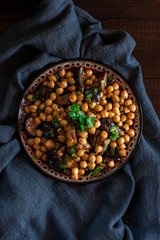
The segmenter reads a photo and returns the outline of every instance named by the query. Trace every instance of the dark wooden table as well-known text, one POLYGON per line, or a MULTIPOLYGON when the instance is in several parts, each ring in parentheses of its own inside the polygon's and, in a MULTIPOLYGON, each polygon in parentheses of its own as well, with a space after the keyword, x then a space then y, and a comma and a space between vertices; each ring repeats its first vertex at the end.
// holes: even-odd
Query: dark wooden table
MULTIPOLYGON (((75 5, 87 11, 94 17, 101 21, 103 28, 108 29, 126 30, 135 40, 137 44, 133 54, 141 64, 145 87, 151 101, 160 119, 160 1, 156 0, 89 0, 74 0, 75 5)), ((30 11, 27 7, 26 0, 0 0, 0 36, 11 25, 20 20, 30 15, 30 11)))

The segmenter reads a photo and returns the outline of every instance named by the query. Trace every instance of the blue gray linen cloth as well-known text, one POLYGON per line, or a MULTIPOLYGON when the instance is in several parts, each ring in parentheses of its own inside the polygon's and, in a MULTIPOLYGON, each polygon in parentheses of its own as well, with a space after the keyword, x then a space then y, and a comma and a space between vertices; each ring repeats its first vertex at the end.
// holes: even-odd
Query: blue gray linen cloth
POLYGON ((12 26, 0 39, 0 172, 0 240, 119 240, 123 239, 128 240, 160 240, 160 126, 158 118, 145 92, 140 65, 131 55, 136 43, 127 32, 103 30, 100 23, 83 10, 74 6, 71 0, 41 0, 38 5, 34 15, 12 26), (108 178, 92 184, 71 184, 58 181, 44 174, 36 168, 28 157, 20 143, 18 136, 16 124, 18 109, 21 98, 26 88, 37 74, 42 72, 43 68, 61 60, 76 58, 85 58, 99 61, 107 64, 121 73, 129 82, 135 91, 142 106, 144 123, 142 136, 139 147, 131 162, 126 164, 120 171, 108 178))

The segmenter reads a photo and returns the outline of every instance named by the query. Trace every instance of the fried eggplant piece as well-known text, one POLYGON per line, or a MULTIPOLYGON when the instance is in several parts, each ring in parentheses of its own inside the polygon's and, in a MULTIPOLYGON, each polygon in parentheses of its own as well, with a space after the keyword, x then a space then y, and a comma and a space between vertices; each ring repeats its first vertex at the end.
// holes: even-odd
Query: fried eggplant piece
POLYGON ((66 139, 67 139, 66 143, 68 148, 70 148, 76 145, 77 143, 77 139, 75 126, 73 124, 69 124, 65 126, 64 129, 66 133, 66 139))

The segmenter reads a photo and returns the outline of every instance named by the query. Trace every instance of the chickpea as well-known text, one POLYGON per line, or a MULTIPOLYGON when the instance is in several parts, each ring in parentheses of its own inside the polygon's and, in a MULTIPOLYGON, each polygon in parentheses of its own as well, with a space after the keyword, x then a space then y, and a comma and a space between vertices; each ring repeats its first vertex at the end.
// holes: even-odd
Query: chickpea
POLYGON ((125 144, 121 144, 120 146, 119 144, 119 149, 121 150, 126 148, 126 145, 125 144))
POLYGON ((27 96, 27 99, 30 103, 32 100, 33 96, 34 95, 30 94, 27 96))
POLYGON ((129 126, 133 125, 133 121, 130 119, 129 118, 126 122, 126 124, 130 125, 129 126))
POLYGON ((119 137, 117 141, 119 145, 124 144, 125 140, 123 137, 119 137))
POLYGON ((115 165, 114 160, 108 160, 107 163, 110 168, 113 168, 115 165))
POLYGON ((83 157, 82 155, 82 160, 85 161, 87 161, 89 157, 90 156, 86 153, 84 153, 83 157))
POLYGON ((70 161, 71 160, 67 161, 66 166, 68 167, 66 168, 72 169, 74 167, 78 167, 78 163, 72 160, 70 161))
POLYGON ((56 76, 52 74, 53 75, 51 75, 47 78, 51 81, 52 81, 56 82, 57 80, 56 76))
POLYGON ((129 129, 127 132, 127 133, 130 137, 134 137, 135 135, 135 131, 133 129, 129 129))
POLYGON ((27 144, 30 146, 33 146, 34 142, 34 138, 30 138, 27 140, 27 144))
POLYGON ((120 122, 117 122, 117 126, 120 127, 122 127, 123 124, 122 121, 118 121, 120 122))
POLYGON ((123 112, 124 107, 122 106, 120 106, 120 111, 123 112))
POLYGON ((42 124, 41 123, 41 121, 39 117, 36 117, 34 120, 36 125, 42 124))
POLYGON ((78 98, 77 96, 78 101, 83 101, 84 99, 85 98, 83 93, 79 92, 77 92, 78 94, 78 98))
POLYGON ((129 113, 130 111, 128 107, 124 107, 122 111, 124 111, 125 114, 129 113))
POLYGON ((96 156, 95 155, 91 155, 89 158, 89 162, 94 163, 96 160, 96 156))
POLYGON ((56 86, 55 85, 54 81, 50 81, 48 84, 48 87, 52 89, 56 86))
POLYGON ((119 156, 124 157, 126 156, 126 151, 127 150, 123 149, 118 151, 119 155, 119 156))
POLYGON ((101 146, 96 146, 95 149, 95 153, 101 153, 103 151, 103 147, 101 146))
POLYGON ((105 106, 105 110, 109 110, 108 111, 112 110, 112 104, 111 103, 107 103, 105 106))
POLYGON ((69 71, 68 70, 65 74, 65 77, 68 78, 72 78, 73 76, 73 72, 69 71))
POLYGON ((55 93, 51 93, 49 97, 49 99, 53 100, 52 101, 56 100, 56 94, 55 93))
POLYGON ((111 98, 113 95, 113 93, 108 93, 107 96, 107 98, 111 98))
POLYGON ((113 107, 112 112, 113 110, 113 113, 117 114, 115 115, 120 115, 120 112, 118 107, 113 107))
POLYGON ((64 143, 66 139, 65 135, 58 135, 58 140, 63 143, 63 141, 64 143))
POLYGON ((35 155, 37 158, 41 158, 43 154, 44 153, 39 150, 36 150, 35 155))
POLYGON ((79 149, 77 152, 77 155, 80 157, 82 157, 84 154, 85 153, 83 149, 79 149))
POLYGON ((34 117, 34 119, 37 115, 37 113, 31 113, 32 117, 34 117))
POLYGON ((129 108, 131 112, 135 112, 136 110, 136 105, 132 104, 129 106, 129 108))
POLYGON ((56 93, 57 95, 61 95, 64 91, 64 89, 60 87, 61 88, 57 88, 56 93))
POLYGON ((53 116, 52 115, 48 115, 46 118, 47 123, 48 122, 51 122, 53 120, 53 116))
POLYGON ((29 105, 29 110, 33 113, 35 113, 37 110, 37 106, 35 105, 31 105, 30 107, 29 105))
POLYGON ((93 72, 91 69, 87 69, 85 72, 86 77, 89 78, 92 76, 93 72))
POLYGON ((88 136, 88 132, 85 132, 81 130, 81 131, 78 132, 78 136, 82 137, 83 138, 87 138, 88 136))
POLYGON ((35 100, 34 105, 36 105, 38 107, 41 103, 41 101, 39 100, 35 100))
POLYGON ((83 176, 85 174, 85 170, 83 169, 79 169, 79 175, 83 176))
POLYGON ((114 89, 113 88, 110 84, 107 88, 107 92, 109 93, 113 92, 114 89))
POLYGON ((48 81, 44 81, 43 84, 43 86, 48 86, 48 81))
POLYGON ((127 118, 132 120, 133 119, 135 118, 135 114, 133 112, 129 112, 127 115, 127 118))
POLYGON ((52 107, 52 110, 57 111, 58 111, 58 105, 55 103, 53 103, 51 107, 52 107))
POLYGON ((96 118, 99 120, 101 118, 101 114, 96 114, 96 118))
POLYGON ((115 82, 115 83, 112 84, 112 86, 114 90, 118 90, 119 88, 119 84, 115 82))
POLYGON ((118 102, 114 102, 113 105, 113 107, 117 107, 119 111, 120 105, 118 102))
POLYGON ((109 112, 108 114, 107 110, 103 110, 101 113, 101 117, 103 118, 107 118, 109 116, 109 112))
POLYGON ((44 144, 45 147, 49 150, 53 149, 55 146, 55 144, 53 140, 47 140, 44 144))
POLYGON ((77 175, 79 173, 79 169, 77 167, 73 167, 75 168, 72 168, 72 173, 73 175, 77 175))
POLYGON ((38 145, 39 143, 40 145, 41 139, 38 137, 37 137, 34 139, 34 143, 38 145))
POLYGON ((85 82, 85 84, 90 86, 91 84, 92 86, 93 82, 91 79, 87 79, 85 82))
POLYGON ((81 106, 83 103, 84 102, 78 101, 77 100, 77 105, 81 106))
POLYGON ((120 121, 120 116, 119 115, 115 115, 114 117, 113 115, 113 121, 117 123, 118 122, 120 121))
POLYGON ((68 121, 67 123, 67 120, 64 120, 64 119, 60 121, 60 124, 63 128, 66 124, 67 126, 68 121))
POLYGON ((122 121, 120 122, 125 122, 127 120, 127 116, 126 115, 122 115, 120 119, 122 121))
POLYGON ((95 134, 96 128, 94 127, 90 128, 89 127, 88 132, 91 134, 95 134))
POLYGON ((127 99, 124 104, 126 107, 130 106, 132 104, 132 100, 131 99, 127 99))
POLYGON ((113 102, 119 102, 120 100, 118 96, 117 95, 113 95, 112 98, 113 102))
POLYGON ((72 174, 71 176, 73 180, 78 180, 78 175, 74 175, 72 174))
POLYGON ((45 109, 45 113, 48 114, 50 114, 52 112, 52 108, 50 107, 46 107, 45 109))
POLYGON ((124 136, 125 134, 126 133, 122 130, 121 129, 120 136, 124 136))
POLYGON ((102 156, 101 155, 97 155, 96 160, 96 164, 100 164, 103 160, 102 156))
POLYGON ((40 104, 39 108, 42 112, 45 108, 45 104, 43 102, 42 104, 40 104))
POLYGON ((76 89, 75 85, 72 85, 67 88, 69 91, 75 91, 76 89))
POLYGON ((39 138, 40 137, 43 135, 43 131, 39 129, 36 130, 36 134, 39 138))
POLYGON ((124 135, 125 143, 128 143, 130 140, 130 136, 127 134, 124 135))
POLYGON ((93 170, 95 168, 96 164, 94 163, 88 162, 88 166, 89 170, 93 170))
POLYGON ((107 104, 107 100, 106 99, 102 99, 101 101, 101 105, 104 106, 107 104))
POLYGON ((74 158, 75 163, 76 162, 80 162, 81 161, 81 157, 76 157, 78 158, 74 158))
POLYGON ((128 93, 125 89, 123 92, 122 90, 121 96, 123 99, 127 99, 128 97, 128 93))
POLYGON ((85 138, 79 138, 78 140, 80 144, 85 145, 87 144, 87 142, 85 138))
POLYGON ((44 161, 46 161, 47 157, 46 159, 46 154, 43 154, 42 159, 44 161))
POLYGON ((80 164, 80 168, 87 168, 87 162, 85 161, 81 161, 80 164))
POLYGON ((115 149, 117 146, 117 142, 115 141, 111 141, 110 143, 110 147, 113 149, 115 149))
POLYGON ((52 100, 51 99, 47 99, 45 102, 46 106, 51 106, 52 104, 52 100))
POLYGON ((95 119, 95 123, 93 124, 94 128, 99 128, 101 126, 101 122, 97 119, 95 119))
POLYGON ((39 116, 40 120, 45 121, 47 116, 46 115, 45 113, 40 113, 39 116))
POLYGON ((33 147, 35 150, 39 150, 40 149, 40 145, 38 144, 34 144, 33 147))
POLYGON ((77 98, 76 94, 72 94, 74 93, 70 94, 69 98, 71 102, 75 102, 77 99, 77 98))
POLYGON ((99 105, 98 104, 95 108, 96 113, 97 112, 101 112, 103 110, 103 106, 99 105))
POLYGON ((28 106, 25 106, 25 111, 26 113, 30 113, 30 110, 28 106))
POLYGON ((93 75, 89 78, 93 81, 97 78, 95 77, 97 76, 93 75))
POLYGON ((63 154, 62 150, 58 150, 57 153, 59 156, 59 157, 63 156, 63 154))
POLYGON ((43 145, 41 145, 41 148, 40 148, 42 152, 46 152, 47 150, 47 148, 43 145))
POLYGON ((129 128, 128 124, 125 124, 121 127, 127 132, 129 129, 129 128))
POLYGON ((68 83, 72 85, 76 83, 75 82, 74 78, 68 78, 67 81, 68 79, 68 83))
POLYGON ((81 106, 82 111, 84 111, 84 112, 88 111, 88 105, 89 104, 85 103, 81 106))
POLYGON ((59 72, 59 76, 63 78, 64 77, 66 73, 65 69, 61 69, 59 72))
POLYGON ((102 139, 106 139, 108 137, 108 133, 105 131, 101 131, 100 136, 102 139))
POLYGON ((90 109, 94 109, 96 106, 96 102, 91 102, 90 104, 89 102, 89 107, 90 109))
POLYGON ((123 105, 124 104, 124 100, 121 96, 120 98, 120 102, 119 100, 120 105, 123 105))
POLYGON ((53 111, 53 117, 57 117, 59 113, 59 111, 53 111))
POLYGON ((63 116, 61 115, 57 115, 57 120, 60 122, 63 118, 63 116))
POLYGON ((119 90, 115 90, 114 92, 113 90, 113 95, 115 95, 119 96, 120 95, 120 91, 119 90))
POLYGON ((62 81, 59 85, 60 87, 64 89, 64 87, 65 89, 68 85, 66 81, 62 81))
POLYGON ((109 113, 109 118, 113 118, 115 115, 111 110, 109 113))

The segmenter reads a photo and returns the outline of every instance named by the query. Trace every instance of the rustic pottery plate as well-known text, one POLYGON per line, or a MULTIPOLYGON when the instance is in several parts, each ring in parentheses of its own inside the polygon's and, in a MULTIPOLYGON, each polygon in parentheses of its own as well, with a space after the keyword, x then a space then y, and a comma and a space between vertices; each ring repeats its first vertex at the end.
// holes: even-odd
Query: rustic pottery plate
POLYGON ((104 64, 94 61, 80 59, 82 60, 72 60, 61 62, 55 64, 37 77, 31 84, 27 89, 21 101, 18 116, 18 129, 21 140, 26 152, 36 166, 38 166, 42 171, 50 176, 62 181, 74 183, 85 183, 92 182, 103 179, 109 176, 114 173, 122 167, 133 155, 139 143, 141 134, 142 126, 142 113, 140 105, 133 91, 123 76, 116 71, 110 67, 104 64), (56 172, 44 161, 35 158, 33 149, 27 144, 27 138, 26 133, 24 130, 24 121, 27 114, 24 110, 26 103, 25 99, 28 94, 35 91, 35 90, 41 83, 47 79, 49 75, 53 74, 60 70, 64 68, 67 70, 74 67, 80 67, 80 66, 94 70, 99 71, 105 71, 115 80, 122 85, 128 91, 129 95, 133 102, 136 106, 135 118, 133 127, 135 132, 135 136, 131 140, 128 145, 127 149, 127 153, 125 157, 121 158, 121 160, 117 162, 113 168, 108 168, 104 171, 102 175, 98 177, 92 176, 88 178, 88 176, 84 176, 78 179, 79 180, 74 180, 69 176, 56 172))

